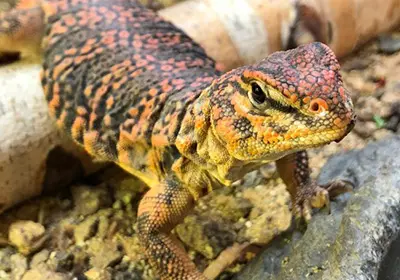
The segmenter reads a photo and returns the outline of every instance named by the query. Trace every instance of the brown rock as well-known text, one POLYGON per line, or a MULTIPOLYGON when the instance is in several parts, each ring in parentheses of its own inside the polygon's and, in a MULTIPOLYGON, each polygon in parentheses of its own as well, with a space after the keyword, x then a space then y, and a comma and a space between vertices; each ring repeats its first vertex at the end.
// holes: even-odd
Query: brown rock
POLYGON ((71 188, 74 204, 75 202, 75 210, 81 215, 89 215, 94 213, 100 209, 98 208, 110 206, 112 202, 111 201, 109 193, 105 185, 102 185, 93 187, 91 186, 79 185, 81 186, 75 186, 71 188))
POLYGON ((373 138, 376 140, 381 140, 385 138, 387 138, 394 135, 394 133, 392 131, 384 129, 378 129, 380 130, 376 130, 373 134, 373 138))
POLYGON ((278 180, 272 180, 266 185, 260 185, 252 189, 249 189, 244 192, 243 196, 253 203, 255 207, 252 210, 249 216, 249 220, 245 224, 245 228, 240 233, 240 237, 251 242, 264 244, 269 242, 273 237, 287 229, 290 225, 292 216, 288 206, 289 200, 289 196, 285 186, 280 179, 278 180))
POLYGON ((28 268, 28 263, 26 257, 20 254, 15 254, 10 257, 11 267, 11 279, 20 280, 28 268))
POLYGON ((362 120, 366 121, 370 121, 373 119, 374 115, 379 115, 381 109, 380 102, 374 97, 368 96, 370 97, 361 97, 358 99, 357 106, 359 109, 357 114, 359 119, 362 120))
POLYGON ((21 280, 66 280, 70 279, 68 276, 61 273, 58 273, 50 270, 48 266, 42 263, 36 267, 29 270, 25 273, 21 280))
POLYGON ((18 221, 10 225, 9 234, 9 239, 12 244, 15 245, 22 254, 27 255, 41 248, 47 238, 45 234, 45 229, 43 225, 30 221, 18 221))
POLYGON ((225 220, 218 216, 189 215, 189 216, 185 218, 184 222, 178 225, 176 229, 177 234, 184 244, 200 253, 204 256, 209 259, 215 258, 223 249, 233 244, 236 238, 236 233, 231 222, 225 220))
POLYGON ((84 273, 86 274, 85 275, 88 279, 89 280, 110 280, 112 279, 111 275, 107 270, 95 268, 93 268, 84 273))
POLYGON ((96 235, 97 229, 99 222, 99 218, 96 216, 91 216, 87 218, 81 223, 75 227, 74 232, 75 243, 79 246, 83 246, 86 240, 90 239, 91 238, 96 235))
POLYGON ((43 250, 35 254, 32 258, 31 263, 30 261, 30 266, 33 267, 37 266, 38 264, 46 262, 49 257, 50 253, 50 251, 46 249, 43 249, 43 250))
POLYGON ((355 132, 359 135, 364 138, 368 138, 369 137, 378 129, 375 122, 369 121, 365 122, 359 121, 357 121, 354 128, 354 132, 355 132))
POLYGON ((112 266, 121 261, 123 256, 123 253, 120 248, 120 244, 114 241, 108 240, 103 240, 97 238, 91 239, 88 243, 88 251, 91 256, 90 261, 93 266, 98 269, 104 269, 107 267, 112 266))

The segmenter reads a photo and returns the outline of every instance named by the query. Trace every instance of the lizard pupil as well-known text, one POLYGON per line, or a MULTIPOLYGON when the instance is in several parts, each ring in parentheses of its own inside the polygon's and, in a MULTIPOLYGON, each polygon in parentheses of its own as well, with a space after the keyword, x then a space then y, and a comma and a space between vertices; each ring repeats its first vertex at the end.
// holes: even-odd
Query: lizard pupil
POLYGON ((263 104, 266 100, 266 96, 262 89, 261 88, 257 83, 253 83, 251 84, 252 90, 252 97, 255 102, 259 104, 263 104))

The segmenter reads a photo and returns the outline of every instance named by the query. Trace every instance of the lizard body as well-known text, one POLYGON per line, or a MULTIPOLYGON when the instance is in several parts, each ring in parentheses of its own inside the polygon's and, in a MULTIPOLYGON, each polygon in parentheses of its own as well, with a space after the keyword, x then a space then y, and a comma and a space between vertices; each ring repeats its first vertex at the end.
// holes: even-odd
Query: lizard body
MULTIPOLYGON (((25 43, 20 46, 12 41, 24 42, 24 36, 16 36, 30 25, 25 15, 35 16, 38 23, 30 35, 34 38, 42 37, 43 65, 41 80, 50 113, 58 125, 91 155, 106 161, 112 161, 144 181, 150 188, 141 201, 138 212, 139 238, 150 261, 164 279, 206 279, 195 267, 184 251, 169 233, 185 216, 199 198, 219 186, 228 186, 248 172, 267 162, 276 161, 279 173, 287 185, 292 198, 295 214, 309 220, 313 198, 319 197, 320 206, 329 202, 327 191, 311 181, 305 149, 340 141, 354 126, 355 116, 349 94, 343 86, 337 61, 332 51, 321 43, 308 44, 289 51, 275 53, 255 64, 221 73, 213 60, 207 56, 204 50, 179 29, 135 1, 121 0, 54 0, 50 1, 21 1, 20 7, 0 17, 0 51, 24 51, 25 43), (16 20, 17 24, 11 29, 10 19, 16 20)), ((37 41, 33 41, 31 49, 38 49, 37 41)), ((332 184, 330 188, 340 187, 342 184, 332 184)))

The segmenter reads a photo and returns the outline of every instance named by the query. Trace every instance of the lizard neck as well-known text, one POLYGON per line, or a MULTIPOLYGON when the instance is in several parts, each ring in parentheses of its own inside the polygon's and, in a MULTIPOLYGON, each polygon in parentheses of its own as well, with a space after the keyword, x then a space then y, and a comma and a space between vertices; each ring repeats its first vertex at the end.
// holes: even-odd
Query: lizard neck
MULTIPOLYGON (((202 91, 198 98, 189 106, 182 121, 182 125, 176 139, 175 145, 183 157, 179 164, 179 168, 175 168, 175 173, 181 173, 185 170, 189 170, 202 173, 206 177, 210 184, 215 185, 216 181, 223 185, 229 185, 234 181, 255 168, 254 164, 248 164, 237 159, 230 155, 223 142, 217 136, 213 127, 211 119, 211 109, 209 96, 209 92, 212 88, 212 85, 202 91), (182 168, 181 164, 190 165, 190 168, 182 168)), ((181 175, 180 177, 188 177, 188 181, 195 176, 191 173, 190 176, 181 175)))

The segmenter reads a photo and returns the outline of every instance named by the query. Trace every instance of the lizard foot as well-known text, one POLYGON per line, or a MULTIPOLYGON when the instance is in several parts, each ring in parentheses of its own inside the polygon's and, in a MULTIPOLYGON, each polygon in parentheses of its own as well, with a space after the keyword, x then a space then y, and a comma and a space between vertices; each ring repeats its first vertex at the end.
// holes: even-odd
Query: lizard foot
POLYGON ((307 224, 311 221, 311 216, 312 208, 323 208, 325 205, 330 213, 330 200, 336 197, 341 194, 352 191, 352 187, 351 183, 341 180, 336 180, 323 185, 319 185, 314 182, 310 182, 310 183, 303 187, 298 189, 298 193, 296 195, 295 202, 293 207, 293 211, 295 218, 298 222, 304 220, 307 224))

